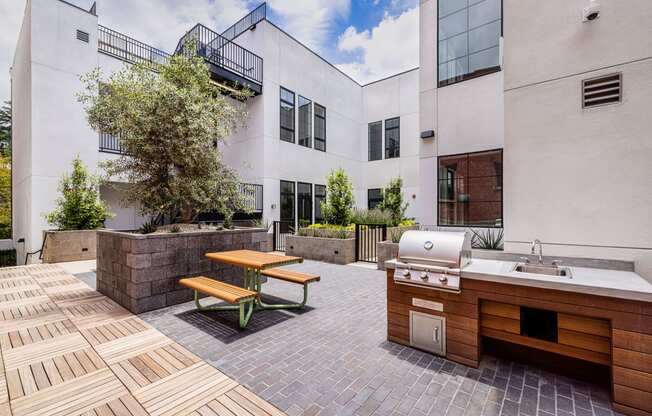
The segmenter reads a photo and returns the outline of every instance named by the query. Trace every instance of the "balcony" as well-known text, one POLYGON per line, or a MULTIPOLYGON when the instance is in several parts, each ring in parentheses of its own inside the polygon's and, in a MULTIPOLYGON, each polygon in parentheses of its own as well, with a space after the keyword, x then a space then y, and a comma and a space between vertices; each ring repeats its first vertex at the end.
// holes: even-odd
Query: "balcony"
POLYGON ((98 26, 98 51, 105 54, 129 63, 145 63, 155 65, 168 63, 169 54, 161 50, 101 25, 98 26))
POLYGON ((235 88, 248 88, 256 95, 262 94, 263 72, 263 59, 257 55, 251 52, 223 36, 198 23, 179 40, 175 53, 194 53, 204 58, 211 72, 213 79, 219 82, 223 82, 235 88))

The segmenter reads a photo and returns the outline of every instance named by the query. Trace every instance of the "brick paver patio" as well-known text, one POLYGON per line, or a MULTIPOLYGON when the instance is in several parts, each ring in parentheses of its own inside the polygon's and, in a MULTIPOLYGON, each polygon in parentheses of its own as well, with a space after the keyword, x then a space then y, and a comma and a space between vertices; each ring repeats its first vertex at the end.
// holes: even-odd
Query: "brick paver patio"
MULTIPOLYGON (((312 286, 308 309, 298 313, 271 311, 256 313, 246 331, 237 331, 237 316, 220 313, 197 313, 192 302, 139 315, 146 321, 290 415, 490 415, 591 416, 612 415, 608 393, 603 389, 512 362, 486 357, 477 370, 386 341, 385 274, 380 271, 308 261, 289 268, 321 274, 322 281, 312 286)), ((298 299, 300 289, 296 286, 274 281, 265 285, 264 291, 285 299, 298 299)))

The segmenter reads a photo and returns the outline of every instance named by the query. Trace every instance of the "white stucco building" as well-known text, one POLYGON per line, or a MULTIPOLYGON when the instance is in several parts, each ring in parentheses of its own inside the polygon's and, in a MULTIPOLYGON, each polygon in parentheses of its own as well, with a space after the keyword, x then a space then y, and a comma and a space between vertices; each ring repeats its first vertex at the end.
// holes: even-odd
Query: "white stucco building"
MULTIPOLYGON (((200 51, 218 82, 236 81, 249 85, 257 94, 248 101, 249 119, 246 127, 230 138, 223 150, 225 160, 238 171, 246 183, 263 185, 259 207, 265 219, 298 222, 319 220, 319 203, 329 171, 342 167, 352 177, 357 207, 374 206, 381 188, 398 175, 404 180, 404 193, 410 205, 406 214, 424 224, 442 227, 487 227, 504 230, 507 251, 529 251, 529 241, 540 238, 548 254, 635 260, 639 272, 652 278, 652 218, 647 213, 652 203, 652 151, 650 107, 652 103, 652 2, 633 0, 627 8, 616 6, 618 0, 602 0, 600 18, 585 23, 581 17, 588 0, 553 0, 544 6, 521 0, 480 0, 476 1, 422 0, 420 4, 420 67, 363 86, 266 19, 263 5, 219 35, 203 25, 192 29, 201 41, 200 51), (620 73, 616 100, 591 101, 592 94, 603 97, 611 95, 584 85, 582 81, 620 73)), ((101 159, 116 157, 117 142, 90 130, 75 95, 81 88, 78 76, 98 66, 107 74, 135 60, 163 60, 166 54, 117 32, 101 26, 101 11, 80 9, 60 0, 28 0, 12 70, 12 98, 14 106, 14 238, 19 254, 40 248, 42 230, 48 229, 42 214, 53 209, 58 179, 78 153, 93 169, 101 159)), ((142 220, 135 209, 120 207, 120 191, 107 188, 101 191, 117 216, 106 225, 115 228, 136 228, 142 220)))

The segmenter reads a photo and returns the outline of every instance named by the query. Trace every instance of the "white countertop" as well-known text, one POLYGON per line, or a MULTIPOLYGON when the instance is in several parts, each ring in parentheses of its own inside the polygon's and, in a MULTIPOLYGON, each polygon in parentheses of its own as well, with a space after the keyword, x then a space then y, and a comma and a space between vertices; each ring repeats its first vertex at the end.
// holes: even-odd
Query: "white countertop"
MULTIPOLYGON (((481 259, 473 259, 470 264, 462 269, 461 277, 470 279, 558 290, 588 294, 606 296, 624 299, 652 302, 652 284, 639 275, 633 272, 580 267, 570 267, 572 278, 526 273, 512 271, 516 263, 508 261, 481 259)), ((393 260, 386 265, 390 268, 395 268, 393 260)))

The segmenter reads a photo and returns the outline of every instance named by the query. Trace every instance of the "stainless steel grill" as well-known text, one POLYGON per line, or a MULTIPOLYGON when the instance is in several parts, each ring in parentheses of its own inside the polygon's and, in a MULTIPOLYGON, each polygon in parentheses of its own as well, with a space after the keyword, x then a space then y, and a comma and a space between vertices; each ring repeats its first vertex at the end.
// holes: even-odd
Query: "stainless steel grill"
POLYGON ((394 274, 395 283, 459 293, 460 289, 460 272, 471 260, 471 238, 469 233, 461 232, 427 231, 406 231, 402 236, 399 243, 399 251, 394 274))

